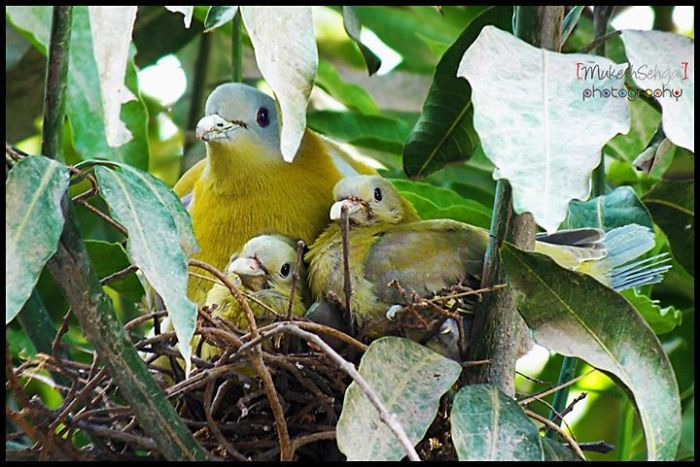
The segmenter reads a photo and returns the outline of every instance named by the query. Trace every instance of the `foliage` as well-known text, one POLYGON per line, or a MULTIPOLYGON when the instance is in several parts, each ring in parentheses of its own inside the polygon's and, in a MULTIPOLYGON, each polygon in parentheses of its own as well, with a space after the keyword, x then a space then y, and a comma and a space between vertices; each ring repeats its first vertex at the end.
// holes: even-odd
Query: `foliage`
MULTIPOLYGON (((655 229, 656 245, 646 256, 671 255, 673 267, 663 282, 619 293, 584 275, 560 268, 545 257, 505 245, 501 251, 507 282, 537 343, 552 353, 539 368, 516 380, 520 403, 491 384, 468 384, 459 364, 403 337, 383 337, 361 352, 344 353, 397 420, 423 459, 496 460, 578 459, 560 435, 544 437, 532 414, 548 417, 551 395, 525 400, 538 390, 535 381, 555 381, 562 354, 584 360, 571 393, 589 392, 578 414, 565 417, 578 442, 605 441, 616 445, 610 454, 585 452, 590 459, 693 459, 694 393, 694 109, 693 40, 672 31, 625 31, 608 39, 604 57, 576 55, 595 38, 589 7, 570 7, 562 24, 563 54, 540 50, 512 36, 513 7, 137 7, 115 10, 113 19, 98 7, 74 7, 70 42, 63 163, 40 155, 42 103, 29 97, 44 95, 44 68, 50 44, 52 6, 6 8, 6 77, 23 76, 6 87, 6 114, 16 116, 7 128, 6 175, 6 336, 12 364, 50 362, 18 377, 25 393, 39 396, 54 409, 76 395, 55 385, 78 367, 60 368, 36 351, 53 343, 38 344, 23 317, 27 310, 40 308, 60 333, 56 352, 70 347, 69 357, 80 363, 97 347, 70 314, 59 320, 68 306, 45 266, 57 250, 67 210, 60 202, 73 203, 80 235, 98 280, 110 279, 104 286, 122 324, 134 318, 141 324, 128 326, 129 336, 142 351, 145 327, 136 317, 166 309, 178 344, 155 346, 160 356, 184 356, 185 374, 178 374, 177 358, 169 358, 177 386, 193 367, 196 372, 216 371, 189 346, 197 326, 198 308, 186 297, 187 258, 198 249, 190 217, 169 186, 205 152, 191 134, 212 88, 230 79, 235 46, 242 46, 243 81, 275 94, 281 114, 281 148, 285 160, 292 160, 306 127, 343 143, 350 152, 373 160, 424 219, 450 218, 488 229, 494 216, 495 179, 509 179, 515 213, 529 211, 547 232, 584 227, 611 229, 634 223, 655 229), (577 64, 583 60, 615 70, 645 65, 676 70, 679 61, 689 61, 688 76, 676 73, 665 86, 683 90, 680 98, 581 99, 588 87, 655 88, 660 83, 634 75, 585 80, 574 80, 577 64), (181 66, 187 79, 177 97, 167 101, 145 84, 146 69, 159 70, 168 59, 181 66), (605 195, 589 198, 591 173, 602 157, 605 169, 605 195), (231 36, 235 16, 245 26, 241 42, 231 36), (393 50, 393 55, 381 52, 376 39, 393 50)), ((407 453, 359 386, 327 361, 329 354, 310 344, 308 360, 286 361, 287 336, 264 350, 265 364, 276 367, 271 382, 283 401, 290 430, 308 417, 336 430, 305 445, 291 442, 300 459, 399 460, 407 453), (308 391, 323 410, 300 402, 308 391)), ((259 459, 278 457, 275 406, 250 368, 237 362, 227 375, 238 375, 240 398, 222 403, 213 384, 170 395, 180 414, 200 429, 232 414, 206 413, 206 401, 239 410, 235 426, 267 426, 273 451, 249 450, 259 459)), ((103 444, 77 423, 60 435, 68 457, 103 444)), ((215 455, 240 459, 234 434, 209 430, 207 445, 215 455)), ((124 402, 128 395, 111 392, 115 380, 95 379, 92 389, 105 392, 99 411, 124 402)), ((21 436, 6 442, 13 456, 37 456, 29 438, 21 436)), ((7 406, 17 414, 24 403, 8 375, 7 406)), ((63 422, 35 421, 54 435, 69 425, 66 411, 63 422)), ((144 456, 159 449, 139 438, 134 455, 144 456)), ((96 370, 79 369, 82 383, 95 375, 96 370)), ((321 435, 305 430, 298 437, 321 435)))

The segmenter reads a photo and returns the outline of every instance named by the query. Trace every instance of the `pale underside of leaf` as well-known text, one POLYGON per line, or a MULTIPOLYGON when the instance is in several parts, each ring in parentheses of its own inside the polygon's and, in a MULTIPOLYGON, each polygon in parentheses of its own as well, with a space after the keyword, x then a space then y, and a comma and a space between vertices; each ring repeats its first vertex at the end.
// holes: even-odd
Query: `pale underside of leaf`
POLYGON ((590 190, 590 174, 600 161, 600 152, 605 143, 617 133, 629 131, 630 124, 626 99, 583 99, 583 91, 593 85, 597 88, 623 87, 623 80, 614 76, 601 79, 576 80, 577 62, 622 72, 627 65, 617 65, 606 58, 580 54, 561 54, 533 47, 510 34, 487 25, 477 39, 466 52, 459 67, 457 75, 468 79, 472 88, 472 101, 474 108, 474 125, 485 153, 496 166, 494 178, 508 178, 513 190, 513 203, 516 213, 531 212, 537 223, 550 233, 555 231, 565 218, 569 200, 586 198, 590 190))
POLYGON ((61 198, 68 188, 69 176, 67 168, 56 161, 40 156, 32 156, 20 161, 9 174, 6 185, 6 324, 13 320, 32 293, 43 267, 56 250, 63 227, 64 219, 60 204, 61 198))
POLYGON ((674 144, 694 151, 694 40, 678 34, 660 31, 623 30, 622 39, 631 67, 633 80, 643 89, 660 90, 665 92, 661 97, 653 95, 662 107, 662 119, 664 132, 674 144), (681 92, 680 96, 670 95, 676 91, 681 92), (651 73, 655 69, 659 73, 651 73))
POLYGON ((119 147, 131 140, 132 135, 120 117, 121 104, 137 99, 124 83, 133 27, 137 10, 137 6, 88 6, 93 49, 98 72, 105 125, 106 140, 110 147, 119 147))
POLYGON ((285 161, 290 162, 294 159, 306 127, 306 108, 312 90, 318 64, 318 54, 315 39, 311 7, 263 7, 241 6, 242 18, 254 48, 257 63, 261 73, 274 92, 280 106, 281 122, 280 148, 285 161))
MULTIPOLYGON (((440 398, 455 382, 461 371, 459 364, 407 339, 395 337, 384 337, 373 342, 363 357, 359 369, 361 373, 380 398, 389 412, 393 413, 414 445, 422 438, 437 413, 440 398)), ((380 420, 379 413, 356 384, 352 383, 346 392, 343 408, 337 427, 338 448, 351 460, 399 460, 405 456, 405 451, 390 429, 380 420)))
POLYGON ((127 252, 132 261, 143 273, 155 290, 163 299, 178 339, 177 347, 185 361, 187 374, 191 367, 191 355, 190 342, 194 334, 197 306, 186 297, 188 275, 187 270, 187 259, 180 245, 175 223, 171 215, 146 184, 129 173, 116 171, 98 166, 95 170, 101 194, 107 203, 114 218, 128 229, 129 235, 127 246, 127 252))

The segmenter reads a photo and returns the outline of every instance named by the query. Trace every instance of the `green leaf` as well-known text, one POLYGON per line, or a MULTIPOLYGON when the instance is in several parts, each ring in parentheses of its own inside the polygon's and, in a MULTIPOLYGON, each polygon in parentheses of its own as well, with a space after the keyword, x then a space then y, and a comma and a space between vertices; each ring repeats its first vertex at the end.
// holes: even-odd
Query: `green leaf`
POLYGON ((67 167, 51 159, 41 156, 29 156, 16 163, 7 176, 6 189, 6 324, 13 320, 29 297, 37 282, 44 266, 51 256, 56 252, 64 223, 61 200, 69 185, 69 173, 67 167))
POLYGON ((438 58, 421 38, 425 38, 451 45, 468 22, 484 9, 484 7, 444 7, 442 15, 432 7, 422 6, 400 7, 366 6, 354 8, 363 26, 373 31, 383 42, 402 56, 403 60, 396 69, 416 73, 433 73, 438 58))
POLYGON ((16 359, 16 356, 28 357, 32 357, 36 355, 37 351, 32 341, 27 334, 27 333, 22 330, 17 330, 10 327, 6 327, 6 337, 10 352, 16 359))
POLYGON ((174 221, 177 229, 180 245, 188 256, 199 251, 199 247, 194 235, 191 218, 178 196, 162 181, 146 172, 141 171, 126 164, 111 162, 104 162, 104 164, 117 166, 127 173, 136 178, 149 189, 154 197, 168 210, 174 221))
POLYGON ((319 62, 316 84, 330 95, 349 108, 354 109, 362 113, 370 115, 375 115, 379 114, 379 109, 371 95, 360 86, 344 81, 331 63, 322 59, 319 62))
POLYGON ((550 350, 566 356, 579 358, 596 368, 611 374, 624 384, 631 392, 644 428, 649 460, 670 460, 674 458, 680 437, 680 403, 677 383, 669 360, 652 330, 626 299, 591 277, 562 268, 549 258, 541 254, 524 252, 505 243, 501 252, 504 267, 520 313, 527 323, 537 343, 550 350))
POLYGON ((409 177, 415 178, 424 176, 441 168, 447 163, 469 158, 478 144, 478 137, 472 125, 473 112, 471 100, 471 88, 468 82, 457 77, 457 71, 461 58, 485 25, 493 23, 503 29, 508 29, 512 15, 512 8, 492 7, 479 15, 471 22, 441 58, 436 69, 431 87, 420 117, 413 128, 403 149, 403 160, 404 170, 409 177))
POLYGON ((653 106, 643 99, 636 99, 629 101, 628 105, 630 114, 631 124, 631 130, 626 134, 619 134, 609 141, 605 147, 605 152, 621 160, 632 161, 648 146, 657 130, 661 120, 661 115, 653 106))
POLYGON ((580 18, 585 6, 574 6, 567 14, 563 22, 562 27, 562 31, 561 44, 565 43, 571 33, 576 26, 580 18))
POLYGON ((543 461, 543 454, 541 440, 537 428, 528 418, 516 402, 494 386, 486 384, 476 384, 462 387, 455 397, 450 417, 452 437, 459 461, 543 461))
POLYGON ((694 276, 694 181, 668 181, 662 180, 649 191, 643 199, 655 222, 665 233, 669 241, 672 254, 688 273, 694 276))
POLYGON ((422 219, 452 219, 489 229, 490 223, 491 210, 476 201, 465 198, 452 190, 424 183, 398 179, 390 180, 403 196, 413 204, 422 219))
POLYGON ((544 461, 581 461, 582 459, 575 454, 569 447, 564 445, 549 438, 543 436, 542 440, 542 444, 544 455, 544 461))
POLYGON ((233 19, 238 10, 238 6, 212 6, 208 9, 204 23, 204 33, 209 32, 227 23, 233 19))
POLYGON ((588 201, 572 200, 570 204, 567 219, 561 228, 572 229, 587 227, 596 227, 608 231, 629 224, 637 224, 653 229, 653 223, 650 215, 646 207, 639 199, 632 188, 626 186, 622 186, 603 196, 599 196, 588 201))
POLYGON ((693 396, 683 412, 682 419, 682 435, 677 457, 677 459, 687 459, 691 457, 694 458, 694 444, 695 440, 694 435, 694 398, 693 396))
MULTIPOLYGON (((85 243, 88 254, 99 278, 102 279, 129 267, 130 263, 125 251, 120 244, 101 241, 99 240, 86 240, 85 243)), ((136 302, 140 300, 144 293, 143 287, 134 271, 122 278, 109 282, 107 285, 130 300, 136 302)))
POLYGON ((354 8, 350 6, 342 6, 342 12, 344 28, 347 33, 358 45, 367 67, 368 72, 370 76, 377 72, 377 71, 381 66, 381 59, 370 50, 361 40, 361 32, 362 26, 354 8))
POLYGON ((190 368, 190 342, 194 333, 197 310, 196 305, 189 300, 186 293, 188 277, 187 258, 180 245, 176 224, 168 210, 158 197, 149 184, 132 172, 124 170, 119 171, 97 166, 94 171, 98 181, 101 196, 107 203, 114 218, 126 228, 129 234, 127 252, 131 260, 142 272, 151 285, 163 299, 178 339, 178 348, 186 363, 186 373, 190 368))
POLYGON ((668 333, 682 323, 682 315, 681 311, 672 306, 661 308, 658 300, 653 300, 647 296, 639 293, 634 289, 628 289, 621 292, 645 320, 657 335, 668 333))
POLYGON ((310 128, 318 132, 340 141, 390 152, 399 153, 410 127, 401 120, 377 115, 366 115, 354 112, 324 111, 308 113, 307 122, 310 128))
MULTIPOLYGON (((389 412, 394 414, 414 445, 422 439, 437 413, 440 398, 456 381, 461 371, 460 364, 407 339, 396 337, 383 337, 373 342, 363 356, 359 368, 360 373, 376 393, 389 412)), ((354 381, 346 391, 341 414, 336 428, 338 448, 351 460, 400 460, 406 455, 403 447, 388 427, 380 420, 378 412, 354 381)))
MULTIPOLYGON (((147 125, 148 117, 145 106, 140 97, 135 67, 133 63, 134 48, 132 47, 127 65, 125 81, 126 88, 138 98, 122 105, 120 115, 127 128, 133 135, 133 139, 119 148, 111 148, 107 143, 105 124, 102 117, 104 106, 99 82, 96 78, 99 74, 94 55, 90 23, 87 6, 75 6, 73 10, 70 50, 70 59, 67 93, 66 111, 76 137, 74 141, 75 148, 83 159, 101 158, 127 163, 144 170, 148 169, 149 150, 147 134, 147 125)), ((19 7, 15 6, 5 9, 13 24, 31 37, 40 52, 46 55, 46 48, 49 40, 52 17, 52 7, 46 6, 19 7)))
POLYGON ((513 194, 513 208, 515 213, 531 212, 536 222, 550 233, 555 232, 565 218, 570 200, 586 198, 590 191, 590 174, 600 161, 600 152, 604 144, 618 132, 628 132, 630 124, 626 101, 622 99, 585 98, 585 91, 594 85, 599 88, 623 85, 623 79, 614 73, 624 71, 626 65, 616 65, 604 57, 587 56, 587 65, 609 68, 614 71, 604 79, 577 80, 569 77, 581 59, 574 55, 557 53, 537 48, 493 26, 486 26, 463 56, 457 75, 467 78, 471 84, 475 126, 485 153, 497 168, 494 178, 509 180, 513 194), (503 73, 502 63, 507 63, 510 69, 527 70, 519 73, 503 73), (580 132, 583 127, 587 133, 585 138, 574 139, 568 136, 580 132))

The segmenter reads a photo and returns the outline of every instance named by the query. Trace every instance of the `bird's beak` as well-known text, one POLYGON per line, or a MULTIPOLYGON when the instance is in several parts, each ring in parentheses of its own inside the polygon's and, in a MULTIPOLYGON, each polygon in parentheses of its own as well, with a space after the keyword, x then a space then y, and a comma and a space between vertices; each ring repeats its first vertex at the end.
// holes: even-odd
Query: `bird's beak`
POLYGON ((353 219, 360 211, 364 210, 364 207, 359 201, 350 199, 343 199, 333 204, 330 211, 330 219, 335 221, 341 218, 342 207, 347 206, 348 219, 353 219))
POLYGON ((228 138, 228 131, 242 125, 228 121, 217 115, 208 115, 198 121, 195 134, 197 139, 207 142, 224 139, 228 138))
POLYGON ((256 291, 263 289, 265 284, 265 271, 260 262, 256 258, 240 257, 234 260, 229 266, 228 271, 237 274, 246 288, 256 291))

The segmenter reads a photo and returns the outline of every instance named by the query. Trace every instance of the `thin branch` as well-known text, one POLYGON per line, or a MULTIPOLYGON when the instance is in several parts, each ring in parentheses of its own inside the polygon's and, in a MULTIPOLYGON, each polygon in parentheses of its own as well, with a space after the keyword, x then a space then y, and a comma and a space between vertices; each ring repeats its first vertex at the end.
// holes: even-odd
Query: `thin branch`
POLYGON ((614 446, 604 441, 598 441, 592 442, 579 443, 579 447, 580 447, 582 451, 588 451, 601 453, 606 454, 615 449, 614 446))
POLYGON ((571 438, 568 434, 557 425, 550 420, 538 414, 527 409, 524 409, 525 414, 531 418, 539 421, 548 427, 555 431, 559 433, 566 442, 570 445, 572 449, 582 460, 586 460, 586 458, 576 441, 571 438))
POLYGON ((300 270, 302 266, 303 256, 303 252, 305 247, 305 243, 301 240, 297 241, 296 249, 297 255, 295 269, 292 278, 289 302, 287 312, 287 320, 290 321, 292 320, 292 312, 294 299, 296 293, 297 283, 300 279, 300 270))
POLYGON ((125 277, 139 269, 137 265, 131 265, 126 268, 120 271, 118 271, 101 279, 100 282, 103 286, 111 282, 125 277))
POLYGON ((597 38, 587 45, 582 48, 579 53, 587 53, 591 51, 600 45, 615 37, 620 36, 623 30, 616 30, 605 34, 597 38))
POLYGON ((593 369, 588 372, 564 383, 558 385, 548 389, 532 395, 525 397, 517 402, 521 405, 525 405, 531 402, 536 399, 541 398, 558 391, 563 387, 567 387, 573 384, 586 377, 597 370, 593 369))
POLYGON ((349 248, 348 244, 349 226, 348 210, 346 204, 341 207, 340 227, 342 242, 343 266, 344 279, 343 282, 343 292, 344 292, 346 320, 349 323, 350 329, 354 329, 354 319, 351 308, 351 297, 353 292, 352 288, 349 261, 349 248))
POLYGON ((103 213, 98 209, 91 205, 85 200, 77 200, 76 203, 84 207, 90 212, 94 214, 100 218, 111 226, 116 230, 126 237, 128 237, 128 233, 127 229, 107 215, 103 213))

